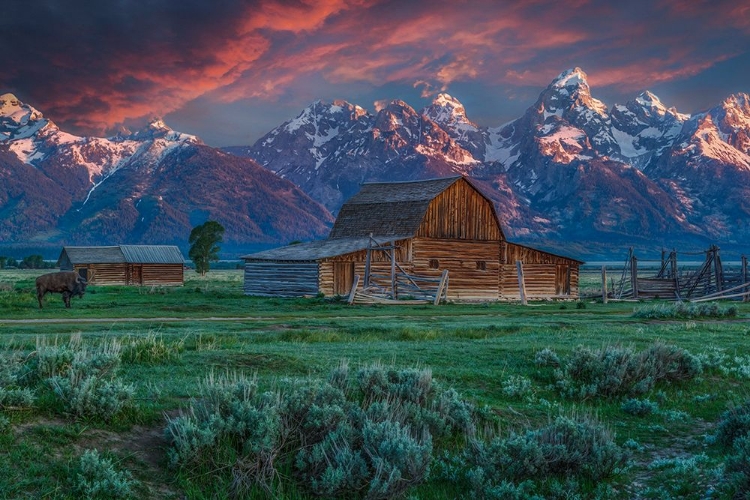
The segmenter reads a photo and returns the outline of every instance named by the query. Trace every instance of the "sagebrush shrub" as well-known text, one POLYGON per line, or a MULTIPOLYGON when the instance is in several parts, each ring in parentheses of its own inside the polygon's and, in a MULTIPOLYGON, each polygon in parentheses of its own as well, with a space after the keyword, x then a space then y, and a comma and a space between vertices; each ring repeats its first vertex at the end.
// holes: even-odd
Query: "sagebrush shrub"
POLYGON ((725 307, 715 302, 694 304, 680 302, 676 303, 664 303, 642 306, 634 309, 633 317, 648 319, 683 319, 706 318, 715 318, 736 317, 739 311, 738 307, 735 305, 725 307))
POLYGON ((585 399, 598 396, 611 397, 622 395, 640 395, 649 391, 659 382, 679 382, 693 379, 703 371, 699 359, 680 347, 657 343, 643 351, 637 353, 631 348, 612 344, 596 351, 583 346, 576 347, 563 368, 555 371, 556 385, 563 395, 585 399))
POLYGON ((288 385, 273 392, 259 393, 256 379, 237 375, 210 376, 199 386, 199 394, 179 416, 167 419, 166 435, 170 445, 168 452, 171 464, 193 477, 211 477, 224 471, 231 470, 233 494, 243 496, 260 487, 271 495, 280 487, 280 460, 288 467, 300 486, 315 495, 331 498, 394 498, 426 480, 432 460, 433 435, 446 436, 474 430, 479 413, 453 390, 442 390, 434 383, 430 369, 397 369, 376 364, 353 369, 343 362, 324 380, 313 379, 288 385))
POLYGON ((28 388, 24 388, 6 389, 0 386, 0 410, 10 408, 29 408, 33 406, 36 396, 34 392, 28 388))
POLYGON ((94 499, 123 499, 134 498, 135 494, 133 489, 138 483, 127 470, 117 470, 110 459, 100 456, 97 449, 85 451, 81 456, 73 478, 73 490, 79 498, 94 499))
POLYGON ((622 411, 631 415, 641 417, 656 413, 658 413, 659 409, 658 404, 647 399, 642 400, 635 398, 630 398, 625 400, 621 406, 622 411))
POLYGON ((737 439, 750 434, 750 399, 740 405, 734 405, 722 413, 717 427, 716 440, 722 445, 730 448, 737 439))
POLYGON ((48 383, 63 405, 63 411, 77 419, 99 419, 109 422, 126 408, 131 406, 135 391, 134 387, 119 380, 109 380, 96 375, 89 375, 70 367, 67 376, 55 376, 48 379, 48 383))
POLYGON ((549 348, 545 348, 535 353, 535 364, 538 366, 552 367, 557 368, 561 366, 559 355, 549 348))
POLYGON ((123 349, 122 356, 123 362, 131 364, 156 364, 166 362, 178 358, 181 353, 184 349, 184 339, 176 342, 166 342, 162 336, 151 332, 144 336, 133 337, 126 339, 123 349))
POLYGON ((526 377, 518 375, 513 375, 502 381, 502 391, 504 395, 513 398, 522 398, 532 393, 532 385, 531 380, 526 377))

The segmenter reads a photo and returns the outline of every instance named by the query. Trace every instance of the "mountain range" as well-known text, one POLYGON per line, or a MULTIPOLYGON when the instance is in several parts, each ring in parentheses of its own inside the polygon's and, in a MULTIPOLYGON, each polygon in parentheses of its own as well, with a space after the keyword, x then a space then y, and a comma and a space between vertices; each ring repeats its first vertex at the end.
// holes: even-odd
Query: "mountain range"
POLYGON ((325 236, 338 209, 364 182, 421 179, 460 174, 470 177, 495 203, 506 234, 515 241, 526 242, 578 258, 622 253, 622 247, 700 249, 712 243, 743 250, 750 234, 750 96, 736 93, 709 110, 690 117, 666 106, 653 93, 645 92, 623 105, 608 107, 592 95, 585 73, 577 67, 558 75, 519 119, 492 128, 473 124, 459 100, 443 92, 420 111, 397 99, 373 113, 347 101, 314 102, 293 119, 278 126, 250 146, 216 149, 205 145, 197 137, 173 131, 158 119, 136 133, 125 132, 110 138, 78 137, 64 132, 34 108, 7 94, 0 96, 0 245, 34 245, 144 243, 172 243, 184 246, 191 227, 211 217, 225 225, 227 246, 239 252, 325 236))
POLYGON ((225 246, 239 252, 286 243, 291 240, 318 238, 326 235, 333 220, 330 213, 296 186, 246 158, 241 158, 207 146, 194 136, 173 131, 160 120, 155 120, 142 130, 109 138, 79 137, 64 132, 37 110, 8 94, 0 96, 0 240, 3 246, 50 247, 59 249, 61 244, 84 245, 92 244, 149 243, 175 244, 185 247, 192 227, 209 219, 217 220, 226 227, 225 246))
POLYGON ((621 247, 701 249, 714 242, 735 249, 750 241, 750 141, 750 98, 745 94, 734 94, 709 111, 690 116, 666 106, 648 90, 625 104, 608 107, 592 95, 586 75, 579 67, 563 72, 550 83, 520 118, 496 127, 480 127, 471 121, 459 100, 447 94, 439 94, 431 105, 419 111, 396 99, 373 114, 345 101, 315 102, 296 117, 274 129, 251 146, 226 148, 233 153, 255 159, 260 164, 294 183, 333 212, 366 181, 407 180, 462 173, 474 179, 495 202, 507 234, 514 239, 580 255, 606 255, 621 247))

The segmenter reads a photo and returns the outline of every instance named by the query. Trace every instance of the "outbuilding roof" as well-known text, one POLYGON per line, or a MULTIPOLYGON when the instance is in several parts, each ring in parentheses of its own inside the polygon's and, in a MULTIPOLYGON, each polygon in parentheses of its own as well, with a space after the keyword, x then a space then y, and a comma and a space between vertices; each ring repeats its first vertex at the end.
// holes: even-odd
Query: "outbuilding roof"
POLYGON ((329 236, 329 239, 366 237, 372 234, 382 237, 391 237, 395 235, 407 235, 412 236, 417 233, 431 201, 450 186, 463 177, 455 176, 444 178, 414 181, 365 183, 360 191, 347 201, 342 207, 329 236))
POLYGON ((367 249, 369 244, 371 247, 391 241, 410 238, 407 236, 375 237, 371 240, 370 236, 363 238, 342 238, 316 241, 291 245, 242 256, 241 258, 247 261, 274 261, 297 262, 310 262, 367 249))
POLYGON ((185 260, 177 246, 169 245, 120 245, 116 246, 64 246, 57 262, 58 266, 66 255, 71 264, 111 264, 115 263, 162 264, 184 264, 185 260))

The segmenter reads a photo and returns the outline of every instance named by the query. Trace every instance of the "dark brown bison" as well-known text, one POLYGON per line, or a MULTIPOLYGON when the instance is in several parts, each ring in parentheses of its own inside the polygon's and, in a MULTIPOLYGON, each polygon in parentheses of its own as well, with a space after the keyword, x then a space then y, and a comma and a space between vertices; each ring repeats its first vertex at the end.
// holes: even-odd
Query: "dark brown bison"
POLYGON ((41 309, 44 295, 49 292, 56 293, 61 293, 66 308, 70 308, 70 299, 74 296, 83 297, 86 287, 87 281, 74 272, 57 272, 39 276, 36 280, 37 297, 39 302, 39 308, 41 309))

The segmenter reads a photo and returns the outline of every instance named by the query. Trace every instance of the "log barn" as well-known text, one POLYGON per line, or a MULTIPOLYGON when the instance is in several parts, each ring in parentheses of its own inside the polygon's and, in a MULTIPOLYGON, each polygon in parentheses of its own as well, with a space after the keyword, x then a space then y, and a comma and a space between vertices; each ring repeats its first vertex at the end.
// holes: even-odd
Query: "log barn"
POLYGON ((183 274, 185 261, 178 247, 166 245, 120 245, 116 246, 64 246, 57 263, 62 271, 75 271, 92 285, 113 285, 180 286, 184 284, 183 274))
POLYGON ((244 256, 245 265, 244 290, 247 295, 275 296, 344 295, 349 293, 356 275, 363 276, 366 272, 388 274, 394 265, 407 274, 438 279, 446 269, 449 273, 448 300, 460 301, 516 300, 520 298, 517 261, 522 263, 527 299, 577 298, 580 261, 506 241, 494 204, 467 177, 457 176, 420 181, 368 183, 342 206, 328 239, 278 248, 244 256))

